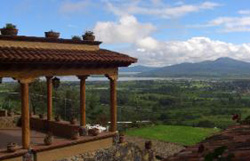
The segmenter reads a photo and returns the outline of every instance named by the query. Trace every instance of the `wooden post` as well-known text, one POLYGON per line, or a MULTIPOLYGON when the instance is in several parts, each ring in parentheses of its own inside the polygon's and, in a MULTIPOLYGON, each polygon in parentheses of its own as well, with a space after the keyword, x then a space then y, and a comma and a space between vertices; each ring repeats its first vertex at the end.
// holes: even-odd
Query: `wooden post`
POLYGON ((52 119, 52 108, 53 104, 52 106, 53 101, 52 94, 52 86, 53 88, 52 81, 52 76, 48 76, 46 77, 47 83, 47 120, 51 121, 52 119))
POLYGON ((109 76, 111 75, 106 75, 110 81, 110 115, 111 123, 110 132, 116 132, 117 128, 117 94, 116 90, 117 82, 117 75, 109 76))
POLYGON ((29 103, 29 84, 31 81, 31 79, 20 79, 19 82, 21 86, 21 94, 22 112, 21 116, 22 118, 22 142, 23 148, 28 149, 30 148, 30 126, 29 103))
POLYGON ((87 75, 85 76, 78 76, 78 77, 80 80, 80 113, 81 117, 80 121, 80 125, 84 127, 86 126, 86 80, 88 76, 87 75))

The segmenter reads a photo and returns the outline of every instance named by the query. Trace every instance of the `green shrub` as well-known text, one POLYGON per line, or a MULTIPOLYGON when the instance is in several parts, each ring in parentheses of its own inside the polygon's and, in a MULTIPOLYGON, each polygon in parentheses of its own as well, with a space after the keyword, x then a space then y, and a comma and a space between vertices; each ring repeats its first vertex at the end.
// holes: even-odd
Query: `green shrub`
POLYGON ((203 121, 199 121, 197 125, 199 127, 213 127, 216 125, 214 123, 208 120, 201 120, 203 121))
POLYGON ((77 41, 81 41, 81 37, 79 36, 75 36, 77 35, 73 36, 72 35, 72 40, 77 41))
POLYGON ((7 23, 5 27, 3 28, 8 29, 16 29, 16 26, 10 23, 7 23))

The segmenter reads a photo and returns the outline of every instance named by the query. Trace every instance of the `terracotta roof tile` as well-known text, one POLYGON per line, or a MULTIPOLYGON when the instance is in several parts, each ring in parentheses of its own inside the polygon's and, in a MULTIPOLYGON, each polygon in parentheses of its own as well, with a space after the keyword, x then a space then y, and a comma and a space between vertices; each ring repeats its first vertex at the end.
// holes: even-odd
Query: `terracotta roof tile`
POLYGON ((22 62, 29 63, 33 63, 37 62, 42 63, 44 62, 49 63, 54 63, 58 62, 65 63, 69 62, 74 63, 74 62, 81 63, 100 63, 107 64, 109 63, 114 64, 118 66, 127 66, 137 61, 137 59, 130 57, 127 55, 103 49, 101 49, 94 51, 77 50, 57 49, 42 49, 32 48, 22 47, 24 48, 18 47, 0 47, 0 63, 17 63, 22 62))

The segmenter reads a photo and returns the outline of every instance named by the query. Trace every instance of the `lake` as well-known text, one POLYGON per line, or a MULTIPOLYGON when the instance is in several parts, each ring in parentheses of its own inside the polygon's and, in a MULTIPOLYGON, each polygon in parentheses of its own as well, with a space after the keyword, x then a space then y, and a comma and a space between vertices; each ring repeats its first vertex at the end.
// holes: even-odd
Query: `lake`
MULTIPOLYGON (((119 81, 142 81, 159 80, 180 80, 178 79, 192 80, 189 78, 178 78, 160 77, 140 77, 136 76, 136 75, 141 72, 119 72, 118 82, 119 81)), ((110 81, 105 76, 95 75, 94 76, 90 76, 86 81, 110 81)), ((75 76, 59 76, 60 80, 63 81, 79 81, 79 79, 75 76)), ((3 78, 3 82, 12 82, 15 81, 11 78, 3 78)), ((45 77, 42 77, 39 79, 44 80, 45 80, 45 77)))

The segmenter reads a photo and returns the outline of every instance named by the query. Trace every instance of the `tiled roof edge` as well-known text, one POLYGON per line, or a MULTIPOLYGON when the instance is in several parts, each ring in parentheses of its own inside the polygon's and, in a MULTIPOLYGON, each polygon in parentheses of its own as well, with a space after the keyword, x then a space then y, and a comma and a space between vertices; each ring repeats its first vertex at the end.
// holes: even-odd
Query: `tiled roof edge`
POLYGON ((123 56, 129 57, 129 58, 134 60, 134 64, 135 63, 139 60, 137 58, 129 56, 129 55, 118 52, 109 50, 107 49, 100 48, 99 51, 103 51, 115 53, 120 55, 123 56))

